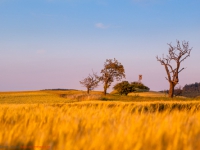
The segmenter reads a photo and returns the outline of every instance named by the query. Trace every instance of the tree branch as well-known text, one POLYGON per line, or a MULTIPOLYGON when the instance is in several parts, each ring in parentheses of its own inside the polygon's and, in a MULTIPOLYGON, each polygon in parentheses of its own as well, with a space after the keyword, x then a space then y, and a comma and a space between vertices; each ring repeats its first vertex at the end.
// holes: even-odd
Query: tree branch
POLYGON ((179 73, 186 68, 183 68, 179 71, 177 72, 179 73))
POLYGON ((159 62, 163 65, 165 66, 165 68, 168 78, 166 77, 164 78, 170 82, 169 97, 173 97, 173 93, 175 85, 178 84, 179 80, 179 73, 185 69, 186 68, 183 68, 179 70, 181 63, 182 62, 191 55, 190 54, 190 53, 192 49, 193 48, 189 49, 189 43, 184 41, 181 44, 177 39, 177 45, 173 47, 170 42, 170 44, 169 45, 168 54, 165 58, 163 55, 163 58, 156 57, 159 62), (176 66, 174 68, 176 69, 173 69, 173 66, 171 64, 172 61, 174 61, 176 66))

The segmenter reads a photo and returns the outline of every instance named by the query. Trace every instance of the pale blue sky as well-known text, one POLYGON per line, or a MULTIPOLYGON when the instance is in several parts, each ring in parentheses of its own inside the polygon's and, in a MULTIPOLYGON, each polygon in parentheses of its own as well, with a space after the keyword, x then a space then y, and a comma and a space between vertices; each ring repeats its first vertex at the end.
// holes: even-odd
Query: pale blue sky
MULTIPOLYGON (((168 43, 176 44, 176 39, 189 41, 190 45, 193 49, 191 53, 191 57, 184 61, 183 66, 187 68, 180 75, 180 85, 185 86, 183 85, 200 81, 199 57, 200 55, 200 0, 0 0, 0 71, 0 91, 36 90, 54 88, 85 89, 78 82, 93 71, 100 73, 106 59, 111 59, 115 58, 124 65, 126 76, 124 80, 133 81, 137 81, 139 73, 143 75, 143 83, 151 88, 151 90, 162 90, 168 88, 164 67, 157 62, 155 56, 168 53, 168 43)), ((102 84, 96 90, 102 90, 102 84)))

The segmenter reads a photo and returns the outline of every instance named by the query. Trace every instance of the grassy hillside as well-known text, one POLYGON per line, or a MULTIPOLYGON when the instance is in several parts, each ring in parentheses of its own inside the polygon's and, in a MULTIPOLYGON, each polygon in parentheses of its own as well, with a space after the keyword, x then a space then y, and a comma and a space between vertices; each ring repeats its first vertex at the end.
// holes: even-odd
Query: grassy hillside
MULTIPOLYGON (((145 92, 134 92, 127 94, 130 96, 135 96, 150 97, 166 97, 168 96, 164 93, 153 91, 149 91, 145 92)), ((117 94, 119 93, 115 90, 114 90, 109 94, 117 94)))
POLYGON ((163 93, 152 91, 148 91, 150 92, 141 92, 133 93, 129 93, 129 96, 136 96, 149 97, 165 97, 169 96, 163 93))
POLYGON ((16 92, 0 92, 0 104, 28 104, 49 103, 69 103, 73 102, 92 101, 122 101, 126 102, 141 101, 167 101, 182 100, 180 101, 195 100, 200 99, 200 98, 188 98, 186 99, 181 97, 177 98, 171 99, 167 97, 163 94, 158 92, 147 92, 135 93, 131 93, 127 96, 115 94, 111 93, 106 96, 103 95, 103 92, 99 91, 92 91, 89 95, 84 91, 73 90, 67 91, 57 90, 59 91, 46 90, 44 91, 36 91, 16 92))
POLYGON ((139 93, 140 95, 131 94, 128 96, 122 96, 115 94, 109 94, 105 96, 100 91, 94 91, 88 96, 85 91, 43 91, 13 92, 0 92, 0 149, 14 149, 18 150, 25 149, 37 149, 60 150, 66 149, 73 150, 93 150, 98 149, 105 150, 109 149, 116 150, 142 150, 179 149, 183 150, 194 149, 200 149, 200 99, 178 98, 170 99, 154 92, 144 93, 139 93))
POLYGON ((43 91, 35 91, 17 92, 0 92, 0 104, 10 103, 17 104, 26 104, 45 103, 66 103, 78 101, 94 99, 95 100, 99 98, 102 94, 102 92, 94 91, 91 92, 91 95, 87 95, 85 91, 79 91, 75 90, 65 91, 60 90, 56 91, 48 90, 50 91, 47 90, 43 91))

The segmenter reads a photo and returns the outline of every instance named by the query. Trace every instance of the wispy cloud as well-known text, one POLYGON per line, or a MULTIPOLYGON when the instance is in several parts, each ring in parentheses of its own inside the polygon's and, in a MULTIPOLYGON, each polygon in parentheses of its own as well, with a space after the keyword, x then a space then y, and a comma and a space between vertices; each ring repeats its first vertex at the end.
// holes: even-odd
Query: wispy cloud
POLYGON ((109 28, 111 26, 109 25, 105 25, 102 23, 96 23, 95 26, 96 28, 105 29, 109 28))

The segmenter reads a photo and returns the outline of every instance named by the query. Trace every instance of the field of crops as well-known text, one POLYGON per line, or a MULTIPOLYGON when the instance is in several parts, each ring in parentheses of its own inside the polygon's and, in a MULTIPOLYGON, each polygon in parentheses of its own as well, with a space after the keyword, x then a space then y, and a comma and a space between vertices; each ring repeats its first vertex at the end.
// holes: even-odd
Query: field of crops
POLYGON ((144 98, 136 96, 121 97, 108 95, 107 97, 102 97, 101 93, 95 91, 90 97, 79 91, 68 92, 62 91, 56 92, 42 91, 37 92, 9 93, 0 93, 0 144, 0 149, 33 149, 37 150, 41 149, 58 150, 116 150, 120 149, 129 150, 175 150, 180 149, 195 150, 200 149, 200 101, 197 99, 176 98, 172 100, 161 98, 144 98))

